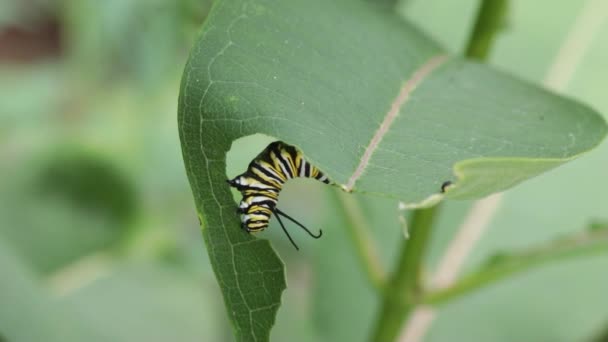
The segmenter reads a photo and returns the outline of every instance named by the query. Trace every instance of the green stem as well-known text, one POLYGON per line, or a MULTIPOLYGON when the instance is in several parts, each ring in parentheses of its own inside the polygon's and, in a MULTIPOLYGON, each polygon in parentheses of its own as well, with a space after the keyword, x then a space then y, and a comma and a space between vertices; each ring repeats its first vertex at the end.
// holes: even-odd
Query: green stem
POLYGON ((439 305, 501 280, 545 264, 567 258, 577 257, 600 253, 608 253, 608 226, 591 230, 587 230, 550 243, 528 249, 512 255, 505 256, 473 273, 463 277, 450 287, 426 294, 421 302, 431 305, 439 305))
MULTIPOLYGON (((411 239, 403 242, 400 255, 396 269, 385 288, 382 305, 374 329, 371 340, 377 342, 394 341, 402 328, 403 322, 407 321, 410 314, 418 303, 423 291, 422 287, 421 274, 426 249, 432 233, 433 223, 438 211, 438 205, 432 208, 415 210, 413 216, 411 234, 411 239)), ((473 31, 470 37, 466 51, 466 57, 482 60, 486 59, 497 32, 501 25, 507 9, 507 0, 483 0, 479 9, 473 31)))
POLYGON ((497 33, 500 29, 503 23, 507 9, 508 0, 483 0, 480 6, 474 28, 469 38, 465 55, 470 58, 481 60, 486 60, 497 33))
POLYGON ((338 191, 334 191, 335 200, 343 210, 343 214, 347 219, 349 223, 347 227, 349 235, 354 246, 355 251, 364 269, 366 275, 370 283, 378 292, 382 292, 384 288, 386 276, 386 272, 383 268, 377 253, 373 239, 369 233, 370 229, 358 201, 355 196, 348 194, 338 193, 338 191))
POLYGON ((431 208, 414 210, 410 232, 411 239, 403 241, 397 266, 387 284, 380 313, 377 320, 371 340, 376 342, 393 341, 398 336, 403 322, 417 303, 422 291, 422 267, 426 250, 430 239, 434 221, 439 209, 438 205, 431 208))

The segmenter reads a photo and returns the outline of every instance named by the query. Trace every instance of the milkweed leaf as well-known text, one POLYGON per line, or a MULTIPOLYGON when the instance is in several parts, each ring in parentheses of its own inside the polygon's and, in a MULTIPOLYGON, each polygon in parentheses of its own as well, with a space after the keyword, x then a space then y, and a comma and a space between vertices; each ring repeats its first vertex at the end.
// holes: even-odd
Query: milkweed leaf
POLYGON ((283 1, 261 0, 217 0, 193 49, 184 71, 179 102, 179 128, 185 165, 201 221, 204 239, 238 339, 244 341, 267 341, 285 286, 283 265, 267 241, 254 238, 241 230, 235 204, 226 181, 226 154, 235 139, 260 132, 299 147, 309 160, 346 190, 394 197, 410 204, 418 204, 440 194, 442 183, 453 182, 444 196, 458 198, 476 198, 505 189, 566 162, 596 146, 606 134, 606 123, 592 109, 482 65, 445 54, 438 45, 396 15, 367 1, 351 0, 301 0, 283 1))

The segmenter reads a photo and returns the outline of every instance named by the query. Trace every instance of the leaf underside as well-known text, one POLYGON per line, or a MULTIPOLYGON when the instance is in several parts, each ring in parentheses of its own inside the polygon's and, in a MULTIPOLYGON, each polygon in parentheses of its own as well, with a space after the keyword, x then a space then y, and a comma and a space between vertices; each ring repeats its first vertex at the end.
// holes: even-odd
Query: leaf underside
POLYGON ((572 100, 566 99, 482 65, 454 57, 447 58, 430 70, 429 62, 443 54, 442 49, 399 17, 368 2, 355 0, 227 1, 218 0, 206 21, 185 68, 179 100, 179 128, 185 165, 202 224, 205 242, 238 338, 244 341, 263 341, 268 339, 285 285, 282 263, 266 240, 257 239, 242 231, 230 190, 226 182, 226 154, 235 139, 257 133, 265 134, 299 147, 308 158, 338 184, 352 185, 352 190, 397 198, 407 203, 418 203, 440 191, 441 184, 448 180, 455 183, 446 196, 457 198, 476 198, 505 189, 576 157, 597 145, 606 133, 606 124, 593 110, 572 100), (383 131, 392 107, 395 114, 383 131))

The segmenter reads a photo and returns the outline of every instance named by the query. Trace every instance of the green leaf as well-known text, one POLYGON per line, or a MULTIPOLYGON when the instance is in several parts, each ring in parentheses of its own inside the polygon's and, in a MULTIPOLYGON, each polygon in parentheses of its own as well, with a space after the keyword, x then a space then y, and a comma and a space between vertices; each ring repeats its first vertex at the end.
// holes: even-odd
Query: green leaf
MULTIPOLYGON (((424 341, 473 341, 586 341, 605 326, 608 316, 608 308, 602 300, 608 280, 608 274, 598 271, 608 268, 608 255, 599 255, 551 263, 500 282, 454 301, 442 308, 424 341)), ((505 193, 494 217, 465 263, 463 273, 473 272, 485 260, 500 251, 520 250, 528 246, 546 242, 579 229, 592 218, 606 218, 605 206, 608 200, 608 185, 600 180, 605 177, 608 144, 604 143, 597 149, 575 162, 530 181, 505 193)), ((516 2, 509 17, 509 26, 492 51, 492 64, 501 66, 525 78, 539 82, 545 78, 550 65, 559 59, 560 53, 583 52, 580 48, 560 50, 570 31, 592 26, 592 19, 575 18, 590 2, 563 2, 551 8, 551 20, 538 25, 547 9, 545 2, 516 2)), ((406 14, 443 42, 450 42, 455 50, 460 50, 458 40, 468 32, 467 7, 476 7, 479 3, 467 1, 413 1, 406 14)), ((602 68, 608 48, 600 39, 589 41, 579 62, 571 60, 565 64, 572 75, 565 92, 588 103, 604 114, 608 113, 608 104, 603 85, 605 81, 598 71, 602 68)), ((450 239, 460 220, 451 220, 451 226, 436 230, 437 240, 450 239)), ((600 26, 587 32, 589 37, 600 34, 600 26)), ((444 209, 451 208, 460 201, 447 204, 444 209)))
POLYGON ((242 1, 217 1, 212 10, 185 68, 179 102, 179 124, 183 155, 213 267, 220 283, 238 338, 242 340, 267 340, 284 286, 283 265, 265 240, 257 240, 240 230, 235 204, 225 180, 226 154, 233 140, 256 133, 262 133, 298 146, 309 159, 347 190, 380 194, 401 199, 408 203, 419 203, 439 192, 443 182, 450 180, 455 184, 446 195, 461 198, 474 198, 505 189, 567 161, 597 145, 606 133, 606 124, 592 109, 481 65, 455 57, 446 57, 437 45, 398 17, 365 1, 342 0, 242 1))
POLYGON ((18 258, 9 245, 0 236, 0 268, 2 272, 2 281, 0 281, 0 330, 0 340, 13 341, 47 341, 51 342, 68 341, 107 341, 103 333, 86 324, 69 308, 57 305, 28 267, 18 258))
POLYGON ((136 192, 129 180, 111 161, 73 147, 64 146, 58 147, 46 150, 43 158, 34 158, 16 167, 7 167, 7 177, 0 182, 0 186, 5 192, 6 196, 0 197, 0 237, 6 240, 15 250, 23 260, 40 273, 50 273, 72 262, 85 255, 101 249, 114 247, 127 233, 138 208, 136 192), (24 215, 22 208, 27 208, 31 215, 24 215))
POLYGON ((140 262, 132 264, 126 263, 117 266, 108 274, 60 298, 60 305, 71 307, 78 313, 80 319, 90 325, 104 329, 107 341, 221 341, 227 327, 224 317, 213 312, 213 307, 221 308, 220 299, 215 297, 216 292, 210 291, 212 278, 180 272, 173 267, 153 262, 140 262))
POLYGON ((432 303, 446 302, 449 298, 454 297, 481 287, 516 274, 544 264, 570 258, 604 253, 608 252, 608 224, 601 227, 588 228, 584 231, 569 235, 541 245, 532 247, 522 251, 496 254, 489 259, 486 264, 476 271, 462 277, 451 287, 429 294, 425 302, 432 303))

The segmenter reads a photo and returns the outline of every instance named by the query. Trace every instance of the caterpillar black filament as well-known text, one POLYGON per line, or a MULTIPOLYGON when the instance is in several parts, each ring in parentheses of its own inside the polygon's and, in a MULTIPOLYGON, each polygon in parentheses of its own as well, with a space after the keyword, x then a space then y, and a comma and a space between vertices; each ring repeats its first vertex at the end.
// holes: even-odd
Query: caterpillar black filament
POLYGON ((322 231, 317 234, 312 233, 309 229, 276 207, 279 194, 285 182, 292 178, 299 177, 313 178, 327 184, 331 183, 327 177, 317 168, 305 160, 301 152, 292 146, 280 141, 275 141, 267 146, 258 156, 251 161, 246 171, 232 179, 227 181, 230 185, 240 191, 243 196, 237 211, 241 216, 241 227, 248 232, 259 232, 268 227, 271 215, 275 214, 279 223, 287 236, 296 249, 298 248, 281 221, 281 216, 293 222, 303 229, 311 236, 315 238, 321 237, 322 231))

